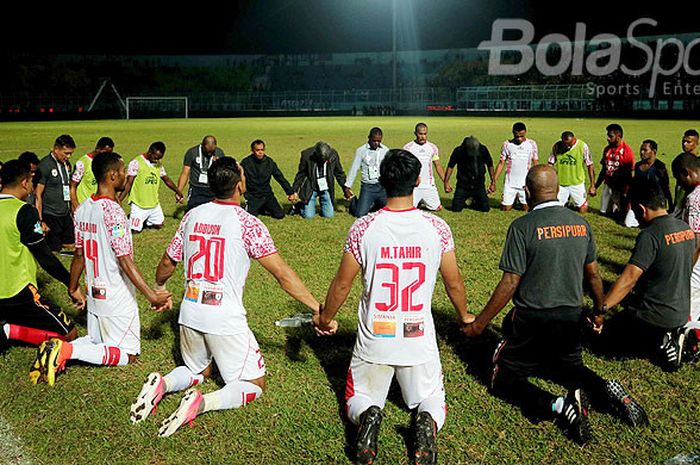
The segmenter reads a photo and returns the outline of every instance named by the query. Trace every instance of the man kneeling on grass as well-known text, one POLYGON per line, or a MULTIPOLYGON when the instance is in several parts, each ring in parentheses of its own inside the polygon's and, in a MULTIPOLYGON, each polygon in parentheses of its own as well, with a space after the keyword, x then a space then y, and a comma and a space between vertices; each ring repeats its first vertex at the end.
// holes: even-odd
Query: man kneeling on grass
POLYGON ((293 271, 280 256, 265 224, 239 207, 242 191, 241 170, 233 158, 223 156, 212 163, 208 178, 215 200, 193 208, 184 217, 156 271, 156 283, 163 287, 180 261, 188 264, 185 273, 186 286, 179 317, 181 353, 184 363, 164 376, 157 372, 149 374, 136 400, 131 407, 131 419, 134 424, 145 420, 155 409, 164 394, 184 390, 201 383, 211 374, 213 361, 226 384, 222 389, 203 395, 199 390, 191 389, 186 392, 177 410, 164 421, 159 430, 160 437, 170 436, 181 426, 192 422, 198 414, 210 411, 243 407, 260 397, 265 384, 265 364, 255 336, 248 327, 242 295, 251 259, 256 260, 276 278, 282 288, 294 298, 317 313, 320 305, 293 271))

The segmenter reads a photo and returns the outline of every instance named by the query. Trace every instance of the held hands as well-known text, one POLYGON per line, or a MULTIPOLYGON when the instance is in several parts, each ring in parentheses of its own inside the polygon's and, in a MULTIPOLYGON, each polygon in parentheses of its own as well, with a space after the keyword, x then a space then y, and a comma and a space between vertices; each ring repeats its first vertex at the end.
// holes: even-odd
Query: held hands
POLYGON ((476 322, 476 316, 468 312, 464 317, 458 321, 461 331, 468 337, 477 337, 481 335, 484 331, 485 327, 476 322))
POLYGON ((317 336, 331 336, 336 334, 338 329, 338 324, 336 320, 332 320, 328 325, 324 325, 321 320, 321 316, 319 312, 314 312, 312 319, 312 323, 314 331, 317 336))
POLYGON ((588 194, 593 197, 595 197, 597 192, 596 187, 593 185, 591 185, 588 190, 588 194))
POLYGON ((73 303, 75 308, 79 311, 83 311, 86 306, 86 299, 84 295, 80 286, 78 286, 75 290, 71 291, 69 288, 68 292, 70 297, 73 303))
POLYGON ((451 193, 453 190, 452 186, 448 183, 450 182, 446 182, 445 185, 445 192, 447 193, 451 193))
POLYGON ((354 195, 353 191, 348 187, 343 187, 344 196, 346 200, 350 200, 354 195))
POLYGON ((597 334, 601 334, 602 332, 605 319, 604 314, 601 312, 587 311, 585 318, 586 324, 597 334))
POLYGON ((152 296, 146 296, 151 304, 151 308, 159 313, 172 309, 173 305, 172 298, 172 294, 163 287, 165 286, 156 286, 152 292, 152 296))
POLYGON ((496 185, 494 181, 492 181, 489 185, 487 189, 487 192, 490 193, 494 193, 496 190, 496 185))
POLYGON ((175 199, 176 203, 181 204, 183 203, 184 197, 181 191, 178 190, 175 194, 175 199))
POLYGON ((43 220, 39 223, 41 224, 42 232, 45 234, 49 232, 50 230, 50 229, 46 223, 43 220))
POLYGON ((294 204, 300 201, 297 193, 292 193, 287 197, 288 201, 294 204))

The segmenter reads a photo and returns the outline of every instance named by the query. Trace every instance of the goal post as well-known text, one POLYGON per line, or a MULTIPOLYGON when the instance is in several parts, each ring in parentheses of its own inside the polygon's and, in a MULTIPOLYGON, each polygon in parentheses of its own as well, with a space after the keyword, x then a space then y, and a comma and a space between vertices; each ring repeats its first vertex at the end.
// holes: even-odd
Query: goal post
POLYGON ((183 118, 187 119, 189 116, 189 104, 188 97, 184 96, 166 96, 162 97, 144 96, 131 96, 126 98, 125 102, 126 118, 127 120, 139 118, 183 118))

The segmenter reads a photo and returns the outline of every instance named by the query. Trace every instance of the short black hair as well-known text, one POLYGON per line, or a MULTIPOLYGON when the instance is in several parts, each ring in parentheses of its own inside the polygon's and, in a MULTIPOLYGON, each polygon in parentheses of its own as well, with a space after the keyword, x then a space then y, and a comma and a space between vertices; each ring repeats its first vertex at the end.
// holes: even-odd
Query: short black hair
POLYGON ((240 169, 235 159, 231 157, 223 156, 214 161, 208 171, 208 179, 210 187, 216 198, 227 198, 231 197, 236 186, 241 181, 240 173, 240 169))
POLYGON ((69 135, 65 134, 56 138, 55 142, 54 143, 54 147, 59 147, 76 148, 76 145, 74 139, 69 135))
POLYGON ((412 194, 421 170, 421 162, 412 153, 402 149, 393 149, 388 151, 380 165, 380 174, 379 183, 385 188, 388 197, 404 197, 412 194))
POLYGON ((257 140, 252 141, 250 145, 251 150, 254 150, 254 146, 262 144, 264 149, 266 145, 264 141, 260 139, 255 139, 257 140))
POLYGON ((378 127, 374 127, 370 129, 368 137, 371 138, 377 135, 382 136, 383 136, 383 132, 381 128, 378 127))
POLYGON ((691 137, 700 138, 700 137, 697 130, 693 129, 689 129, 684 132, 684 137, 691 137))
POLYGON ((100 149, 108 147, 113 149, 115 145, 114 141, 109 137, 101 137, 97 142, 96 146, 95 147, 96 149, 100 149))
POLYGON ((629 196, 632 206, 641 205, 650 210, 657 210, 665 209, 667 206, 666 198, 661 187, 655 184, 634 183, 630 190, 629 196))
POLYGON ((103 152, 96 155, 92 160, 91 167, 93 174, 98 183, 102 182, 110 171, 117 169, 119 162, 122 158, 117 152, 103 152))
POLYGON ((674 161, 678 160, 678 173, 689 172, 700 172, 700 158, 690 153, 681 153, 674 161))
POLYGON ((657 152, 658 148, 658 145, 656 141, 651 139, 645 139, 644 141, 643 139, 642 145, 646 144, 649 145, 654 152, 657 152))
POLYGON ((575 137, 575 135, 572 131, 568 131, 568 130, 561 133, 561 140, 570 138, 575 137))
POLYGON ((420 123, 417 123, 414 129, 414 132, 417 132, 419 128, 424 127, 427 131, 428 127, 427 124, 423 122, 418 122, 420 123))
POLYGON ((40 161, 38 157, 34 152, 26 151, 18 156, 18 160, 28 165, 32 164, 37 165, 41 162, 40 161))
POLYGON ((208 139, 213 139, 213 141, 216 145, 217 142, 216 137, 212 135, 207 135, 203 138, 202 143, 202 145, 204 145, 206 144, 208 139))
POLYGON ((620 137, 623 137, 623 131, 622 126, 616 123, 612 123, 607 126, 606 129, 607 132, 619 133, 620 137))
POLYGON ((521 122, 517 122, 513 124, 512 128, 512 132, 516 132, 525 131, 527 130, 526 127, 525 123, 521 122))
POLYGON ((148 152, 153 153, 157 151, 163 153, 161 154, 165 154, 166 150, 166 147, 163 141, 157 141, 152 143, 149 147, 148 152))
POLYGON ((19 160, 10 160, 3 164, 0 170, 0 179, 3 187, 11 187, 24 180, 31 177, 31 171, 29 165, 19 160))

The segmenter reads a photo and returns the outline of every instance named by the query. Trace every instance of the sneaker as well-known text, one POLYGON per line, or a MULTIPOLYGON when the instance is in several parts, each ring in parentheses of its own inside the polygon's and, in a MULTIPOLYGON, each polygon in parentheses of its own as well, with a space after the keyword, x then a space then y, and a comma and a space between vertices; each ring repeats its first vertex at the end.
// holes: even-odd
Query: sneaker
POLYGON ((645 410, 630 395, 619 381, 615 380, 609 380, 605 382, 605 390, 613 408, 620 417, 631 426, 636 427, 644 426, 650 424, 645 410))
POLYGON ((371 465, 377 456, 377 439, 382 419, 382 410, 377 406, 371 406, 360 415, 360 423, 358 428, 356 444, 356 459, 355 463, 359 465, 371 465))
POLYGON ((164 384, 163 377, 158 372, 153 372, 148 375, 138 396, 136 401, 131 405, 130 412, 130 418, 133 424, 143 421, 156 410, 157 406, 164 394, 164 384))
POLYGON ((563 409, 560 416, 566 430, 571 439, 580 445, 588 443, 592 438, 592 432, 588 420, 589 401, 585 393, 581 388, 570 392, 565 399, 563 409))
POLYGON ((698 330, 693 328, 686 328, 684 332, 685 340, 685 345, 682 356, 684 361, 687 363, 696 363, 700 358, 700 341, 698 337, 698 330))
POLYGON ((56 375, 65 370, 65 365, 68 358, 66 355, 65 349, 69 344, 60 339, 54 338, 46 341, 45 349, 46 357, 41 359, 44 380, 52 387, 55 383, 56 375))
POLYGON ((670 331, 665 334, 661 345, 659 348, 661 355, 663 361, 669 371, 675 371, 680 368, 685 338, 685 333, 684 328, 678 328, 678 329, 670 331))
POLYGON ((203 396, 200 391, 194 389, 190 389, 185 394, 178 408, 162 423, 158 433, 159 437, 168 437, 175 433, 182 425, 188 424, 190 425, 197 416, 199 412, 199 408, 203 401, 203 396))
POLYGON ((415 431, 415 450, 413 463, 416 465, 433 465, 437 463, 437 427, 435 422, 429 413, 424 411, 419 413, 416 418, 415 431))
POLYGON ((46 349, 48 341, 43 341, 37 349, 37 354, 31 368, 30 367, 29 376, 30 380, 33 384, 37 384, 41 380, 43 379, 44 369, 46 362, 48 358, 48 353, 46 349))

